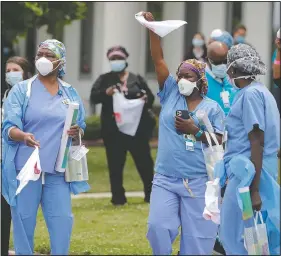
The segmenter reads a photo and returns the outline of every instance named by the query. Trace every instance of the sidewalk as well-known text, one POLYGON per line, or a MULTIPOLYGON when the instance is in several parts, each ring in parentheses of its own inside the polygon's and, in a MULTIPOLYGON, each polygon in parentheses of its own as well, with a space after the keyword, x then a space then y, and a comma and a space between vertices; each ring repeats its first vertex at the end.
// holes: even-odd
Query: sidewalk
MULTIPOLYGON (((71 198, 73 199, 77 199, 94 198, 111 198, 111 193, 109 192, 105 192, 103 193, 84 193, 77 195, 72 195, 71 198)), ((126 197, 144 197, 144 192, 140 191, 134 191, 132 192, 127 192, 125 193, 126 197)))
MULTIPOLYGON (((85 141, 83 140, 84 145, 87 147, 104 147, 104 144, 102 139, 98 139, 100 140, 85 140, 85 141)), ((158 140, 156 139, 152 139, 150 142, 151 149, 152 148, 157 148, 158 146, 158 140)))

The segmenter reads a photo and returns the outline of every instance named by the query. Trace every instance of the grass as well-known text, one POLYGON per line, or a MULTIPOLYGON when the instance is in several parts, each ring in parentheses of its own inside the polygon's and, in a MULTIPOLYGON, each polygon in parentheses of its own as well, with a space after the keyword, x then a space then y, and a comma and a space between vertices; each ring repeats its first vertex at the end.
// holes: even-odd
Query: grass
MULTIPOLYGON (((70 254, 91 255, 148 255, 152 254, 148 241, 146 238, 148 210, 149 206, 143 202, 143 198, 128 198, 128 205, 121 207, 115 207, 110 204, 108 199, 87 199, 73 200, 73 213, 75 217, 70 250, 70 254)), ((43 254, 50 253, 49 239, 47 229, 40 209, 37 221, 37 225, 35 233, 35 252, 43 254)), ((179 236, 173 246, 173 254, 176 255, 179 247, 179 236)), ((13 248, 12 243, 10 248, 13 248)))
MULTIPOLYGON (((151 249, 145 235, 147 230, 148 204, 144 203, 142 198, 128 198, 128 205, 121 207, 113 207, 107 198, 105 199, 85 199, 73 200, 73 213, 75 217, 70 250, 70 254, 75 255, 151 255, 151 249)), ((96 148, 91 148, 88 154, 89 182, 92 188, 90 192, 106 192, 110 191, 108 173, 104 148, 96 148)), ((47 228, 40 209, 38 214, 36 231, 35 232, 35 252, 43 254, 50 254, 50 248, 47 228)), ((130 154, 128 155, 124 172, 124 186, 127 191, 137 191, 142 190, 142 183, 130 154)), ((179 235, 173 246, 173 255, 176 255, 179 247, 179 235)), ((153 148, 152 153, 154 160, 157 151, 153 148)), ((12 239, 10 248, 13 248, 12 239)), ((280 173, 280 160, 279 162, 279 175, 280 173)))
MULTIPOLYGON (((91 186, 91 190, 88 192, 106 192, 110 191, 109 174, 108 170, 106 156, 104 147, 91 147, 89 152, 87 155, 89 175, 89 183, 91 186)), ((143 185, 140 177, 137 171, 133 160, 130 154, 128 152, 126 163, 124 170, 124 187, 126 191, 143 191, 143 185)), ((152 154, 154 160, 156 156, 156 149, 152 149, 152 154)))

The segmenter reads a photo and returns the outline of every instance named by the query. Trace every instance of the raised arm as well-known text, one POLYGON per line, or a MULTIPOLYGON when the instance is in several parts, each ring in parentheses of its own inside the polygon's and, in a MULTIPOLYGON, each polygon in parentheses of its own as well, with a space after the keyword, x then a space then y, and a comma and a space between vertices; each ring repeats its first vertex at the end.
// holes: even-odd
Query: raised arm
MULTIPOLYGON (((164 60, 163 53, 159 36, 150 30, 149 29, 150 43, 150 47, 152 59, 154 63, 156 73, 159 86, 159 89, 162 90, 165 82, 167 78, 169 75, 169 71, 167 65, 164 60)), ((143 12, 143 14, 144 18, 148 21, 154 21, 154 19, 153 15, 149 12, 143 12)))

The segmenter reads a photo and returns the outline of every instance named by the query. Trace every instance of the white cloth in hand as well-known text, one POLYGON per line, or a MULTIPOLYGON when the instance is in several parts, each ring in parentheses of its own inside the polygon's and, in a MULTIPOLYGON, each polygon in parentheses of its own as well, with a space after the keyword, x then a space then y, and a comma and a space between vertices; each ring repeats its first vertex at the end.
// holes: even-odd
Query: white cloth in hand
POLYGON ((35 147, 35 149, 27 161, 24 166, 19 173, 16 179, 20 181, 20 184, 18 188, 17 189, 16 194, 17 196, 28 183, 31 179, 31 181, 35 181, 39 179, 42 171, 41 168, 39 156, 39 151, 38 147, 35 147))
POLYGON ((147 21, 142 15, 143 12, 138 12, 140 13, 135 14, 135 17, 138 22, 152 31, 161 37, 163 37, 182 26, 188 23, 185 21, 177 20, 157 21, 147 21))

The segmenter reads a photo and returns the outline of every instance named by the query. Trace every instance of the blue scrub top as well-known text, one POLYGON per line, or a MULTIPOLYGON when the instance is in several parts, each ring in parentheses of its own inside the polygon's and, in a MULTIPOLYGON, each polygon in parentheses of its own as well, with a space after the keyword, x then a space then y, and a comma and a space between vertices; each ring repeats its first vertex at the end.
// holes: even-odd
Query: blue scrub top
POLYGON ((280 116, 276 102, 273 96, 267 88, 261 83, 254 81, 248 86, 242 89, 237 93, 230 111, 226 119, 226 129, 228 133, 228 138, 224 156, 226 167, 228 167, 228 162, 235 156, 241 154, 249 158, 251 155, 251 151, 250 142, 247 134, 253 130, 253 125, 258 124, 260 129, 264 132, 264 148, 263 155, 266 156, 277 155, 277 152, 280 147, 280 116))
MULTIPOLYGON (((178 89, 178 85, 175 79, 170 74, 165 83, 163 89, 158 94, 162 107, 159 119, 159 133, 158 150, 155 168, 155 171, 161 174, 168 176, 180 178, 194 178, 207 176, 206 167, 202 150, 201 142, 196 141, 194 151, 190 151, 186 150, 185 140, 184 140, 183 135, 178 135, 175 128, 175 115, 177 110, 188 110, 185 96, 181 95, 178 89)), ((202 109, 206 111, 216 133, 223 134, 223 124, 225 116, 223 111, 219 105, 214 101, 206 97, 205 96, 197 107, 191 114, 195 114, 198 109, 202 109)), ((194 117, 194 121, 198 126, 198 121, 196 117, 194 117)))
MULTIPOLYGON (((41 167, 43 172, 51 173, 55 173, 55 165, 59 150, 66 115, 67 105, 62 102, 68 98, 60 83, 59 85, 62 95, 57 94, 52 96, 38 78, 36 78, 31 88, 31 95, 29 103, 27 107, 23 122, 23 131, 34 134, 35 139, 39 140, 41 149, 39 151, 41 167)), ((21 170, 34 150, 33 148, 27 146, 22 142, 21 142, 15 158, 15 162, 16 170, 21 170)))
POLYGON ((227 115, 230 109, 230 108, 224 106, 221 96, 221 92, 224 90, 229 92, 229 98, 230 104, 231 106, 235 95, 237 91, 231 84, 227 76, 223 79, 215 78, 211 71, 207 67, 206 69, 206 76, 208 84, 208 91, 206 96, 215 101, 220 105, 226 115, 227 115))

